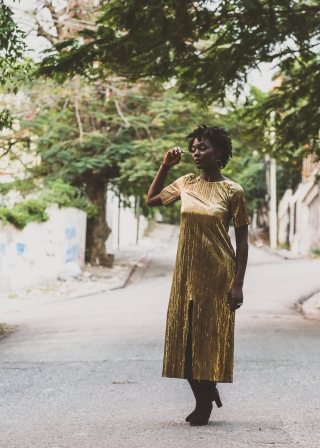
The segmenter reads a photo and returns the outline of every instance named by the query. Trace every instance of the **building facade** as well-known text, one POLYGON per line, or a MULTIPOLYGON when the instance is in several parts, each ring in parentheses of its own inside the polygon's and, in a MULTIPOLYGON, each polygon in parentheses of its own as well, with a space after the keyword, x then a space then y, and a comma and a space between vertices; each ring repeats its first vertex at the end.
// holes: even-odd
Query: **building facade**
POLYGON ((291 189, 287 189, 278 206, 278 240, 279 244, 284 244, 291 248, 292 252, 303 255, 314 252, 320 252, 320 184, 318 176, 320 173, 320 162, 316 162, 312 155, 303 160, 302 181, 294 193, 291 189))

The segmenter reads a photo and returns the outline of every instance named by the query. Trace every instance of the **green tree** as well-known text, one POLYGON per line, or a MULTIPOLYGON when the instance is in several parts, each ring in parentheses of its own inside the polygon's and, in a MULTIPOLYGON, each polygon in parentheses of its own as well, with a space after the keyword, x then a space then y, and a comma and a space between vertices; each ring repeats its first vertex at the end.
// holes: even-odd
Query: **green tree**
MULTIPOLYGON (((264 165, 262 156, 253 153, 259 148, 254 136, 248 135, 246 124, 233 112, 210 107, 200 108, 196 102, 185 100, 175 88, 162 89, 150 82, 124 86, 121 82, 111 80, 107 83, 97 82, 90 86, 77 77, 61 86, 49 82, 36 81, 25 90, 28 106, 24 102, 21 113, 25 116, 20 118, 20 129, 14 136, 26 150, 34 153, 41 162, 37 165, 29 167, 26 173, 26 183, 33 179, 36 187, 41 179, 46 179, 46 183, 59 179, 77 189, 81 197, 85 198, 99 210, 96 215, 90 215, 88 222, 87 253, 89 262, 109 265, 110 261, 105 252, 105 243, 110 231, 105 221, 106 190, 108 185, 124 198, 134 195, 142 198, 142 203, 166 151, 177 144, 187 150, 186 135, 200 123, 210 123, 226 128, 233 138, 234 154, 224 173, 228 177, 242 184, 247 194, 250 210, 256 208, 265 200, 264 165)), ((172 169, 168 177, 168 183, 189 172, 198 173, 194 166, 191 155, 186 151, 180 164, 172 169)), ((177 206, 164 212, 170 222, 178 222, 178 210, 177 206)))
POLYGON ((112 261, 107 255, 105 249, 105 242, 110 232, 106 222, 106 187, 110 180, 120 175, 119 163, 130 155, 130 142, 135 131, 127 122, 120 108, 121 99, 106 97, 106 85, 98 83, 92 87, 83 83, 80 78, 75 78, 64 86, 60 87, 50 82, 38 82, 27 91, 33 108, 25 120, 20 120, 21 132, 28 130, 30 137, 36 135, 36 155, 41 157, 41 163, 35 167, 31 167, 28 175, 34 178, 61 179, 66 183, 78 188, 99 211, 98 215, 89 218, 87 228, 87 258, 92 264, 111 265, 112 261))
MULTIPOLYGON (((148 104, 150 120, 149 126, 156 138, 152 140, 147 139, 142 142, 138 140, 134 140, 135 154, 121 164, 121 175, 116 181, 120 188, 135 194, 145 194, 158 168, 151 155, 153 151, 159 152, 159 163, 165 152, 163 148, 178 145, 186 149, 185 136, 198 124, 204 123, 216 125, 227 129, 233 139, 233 157, 223 171, 224 175, 242 185, 245 191, 250 213, 265 204, 267 191, 266 182, 266 170, 264 156, 264 139, 257 139, 256 134, 243 118, 246 108, 242 105, 235 111, 230 107, 222 109, 213 107, 199 108, 197 103, 183 99, 183 95, 175 89, 171 89, 162 93, 160 103, 157 97, 148 104)), ((182 162, 171 170, 168 177, 168 183, 188 172, 199 174, 195 168, 190 154, 186 152, 182 157, 182 162)), ((278 170, 279 198, 284 193, 285 189, 292 186, 289 182, 289 164, 278 170)), ((167 209, 162 208, 161 212, 169 223, 179 223, 179 214, 180 204, 178 203, 167 209)), ((257 89, 252 89, 252 95, 258 103, 264 98, 264 94, 257 89)), ((297 183, 297 179, 293 179, 293 183, 297 183)))
MULTIPOLYGON (((24 40, 25 34, 13 20, 13 14, 9 7, 5 5, 3 0, 0 0, 0 85, 6 88, 4 92, 16 92, 17 86, 12 82, 16 75, 17 71, 22 75, 26 70, 27 67, 23 60, 26 47, 24 40)), ((11 127, 12 123, 12 118, 8 109, 6 108, 0 110, 0 131, 7 127, 11 127)))
POLYGON ((274 91, 260 110, 260 130, 263 124, 267 130, 269 126, 270 111, 276 111, 272 122, 277 136, 274 147, 283 152, 288 148, 290 155, 298 151, 301 145, 311 142, 311 148, 314 152, 319 148, 318 137, 320 125, 320 61, 319 57, 320 7, 318 0, 247 0, 221 1, 143 0, 108 0, 103 3, 95 30, 83 30, 79 37, 57 45, 48 52, 38 72, 62 80, 71 75, 82 74, 89 77, 104 76, 105 72, 114 73, 130 81, 142 78, 153 77, 161 81, 176 79, 179 90, 189 97, 195 98, 201 103, 211 104, 213 100, 224 101, 229 91, 239 95, 246 84, 250 71, 263 63, 273 63, 284 77, 283 85, 274 91))
POLYGON ((277 78, 282 82, 281 87, 276 87, 266 96, 262 102, 254 103, 249 96, 247 100, 247 109, 245 115, 245 119, 249 118, 248 123, 250 123, 251 131, 258 135, 263 129, 265 137, 264 141, 266 150, 282 164, 288 164, 301 166, 302 159, 311 153, 320 158, 320 141, 319 137, 320 127, 319 95, 320 75, 319 55, 304 63, 300 58, 293 68, 277 78))
MULTIPOLYGON (((25 88, 26 101, 30 107, 26 112, 26 103, 22 104, 20 128, 13 137, 24 147, 24 151, 33 153, 40 163, 29 166, 25 174, 27 181, 45 178, 50 181, 60 179, 76 188, 99 210, 98 214, 88 219, 87 247, 89 261, 94 264, 110 265, 111 261, 105 253, 105 243, 110 231, 105 220, 106 212, 106 191, 107 185, 111 186, 124 196, 145 194, 165 152, 176 144, 185 145, 185 133, 202 121, 208 122, 214 114, 208 108, 201 112, 195 103, 181 101, 181 95, 176 93, 174 89, 160 90, 150 83, 143 83, 125 87, 117 82, 85 84, 78 76, 63 86, 59 86, 49 81, 45 82, 37 81, 25 88)), ((173 179, 183 174, 185 167, 181 166, 169 175, 173 179)), ((187 162, 190 166, 191 157, 186 153, 187 162)), ((10 136, 11 146, 14 139, 10 136)))

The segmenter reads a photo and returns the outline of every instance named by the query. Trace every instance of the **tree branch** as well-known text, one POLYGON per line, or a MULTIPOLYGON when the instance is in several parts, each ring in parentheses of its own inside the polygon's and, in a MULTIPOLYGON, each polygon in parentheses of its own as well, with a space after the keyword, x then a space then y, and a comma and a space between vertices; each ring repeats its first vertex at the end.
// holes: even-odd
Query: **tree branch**
POLYGON ((78 102, 78 98, 77 100, 76 98, 75 105, 76 116, 79 128, 79 137, 80 145, 82 145, 83 139, 83 129, 79 112, 78 102))
POLYGON ((121 118, 124 122, 125 123, 125 127, 127 127, 127 128, 131 126, 129 122, 123 114, 120 108, 118 101, 117 101, 115 97, 114 100, 116 107, 118 113, 121 118))
POLYGON ((40 23, 38 19, 36 19, 36 23, 38 26, 37 31, 37 35, 46 38, 53 46, 56 42, 57 44, 57 38, 53 35, 45 30, 41 24, 40 23))

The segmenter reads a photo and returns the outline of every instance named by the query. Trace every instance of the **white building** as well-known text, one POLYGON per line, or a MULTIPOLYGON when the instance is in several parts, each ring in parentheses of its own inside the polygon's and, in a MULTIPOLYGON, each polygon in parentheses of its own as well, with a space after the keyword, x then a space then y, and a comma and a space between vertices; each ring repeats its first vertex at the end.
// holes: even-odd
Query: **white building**
POLYGON ((313 251, 320 251, 320 184, 317 176, 320 172, 320 162, 314 162, 312 155, 303 160, 302 181, 294 193, 291 189, 287 189, 278 206, 278 240, 280 244, 283 243, 288 245, 294 253, 305 255, 313 251))
POLYGON ((129 207, 125 207, 121 202, 121 200, 119 205, 119 196, 115 194, 112 190, 108 190, 107 195, 107 223, 111 231, 106 243, 107 254, 114 254, 117 250, 138 244, 142 237, 148 225, 148 219, 139 213, 139 204, 135 204, 135 199, 133 197, 129 199, 129 207))

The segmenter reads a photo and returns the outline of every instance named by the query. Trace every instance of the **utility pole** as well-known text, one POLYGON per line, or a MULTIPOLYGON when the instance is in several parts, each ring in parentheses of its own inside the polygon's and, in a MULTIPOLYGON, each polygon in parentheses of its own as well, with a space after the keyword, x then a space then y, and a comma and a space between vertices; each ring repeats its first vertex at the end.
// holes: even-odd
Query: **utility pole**
POLYGON ((269 161, 270 165, 270 177, 269 181, 270 191, 269 214, 269 231, 270 247, 275 249, 277 246, 277 206, 276 183, 276 160, 271 157, 269 161))
MULTIPOLYGON (((276 249, 277 247, 277 205, 276 182, 276 160, 268 155, 266 159, 269 165, 269 170, 267 170, 267 181, 269 201, 269 240, 271 248, 276 249)), ((275 130, 273 126, 271 126, 270 131, 270 144, 274 146, 275 140, 275 130)), ((272 124, 275 117, 275 113, 273 110, 270 114, 270 120, 272 124)))
POLYGON ((119 192, 118 199, 118 219, 117 240, 117 247, 119 251, 120 245, 120 218, 121 212, 121 196, 119 192))
POLYGON ((266 201, 268 204, 268 213, 269 235, 269 242, 271 248, 277 248, 277 209, 276 186, 276 161, 268 155, 265 157, 266 177, 267 190, 266 201))
MULTIPOLYGON (((268 189, 269 209, 269 234, 270 248, 277 249, 278 235, 277 208, 276 180, 276 160, 269 157, 271 156, 266 156, 266 161, 269 168, 267 171, 267 185, 268 189)), ((270 112, 270 120, 271 124, 270 133, 270 144, 274 146, 275 140, 275 129, 272 124, 275 118, 275 111, 270 112)), ((275 77, 273 84, 273 89, 280 87, 283 79, 282 75, 275 77)))
POLYGON ((140 196, 137 196, 136 199, 136 217, 137 221, 136 236, 136 244, 140 243, 139 242, 139 236, 140 218, 140 196))

